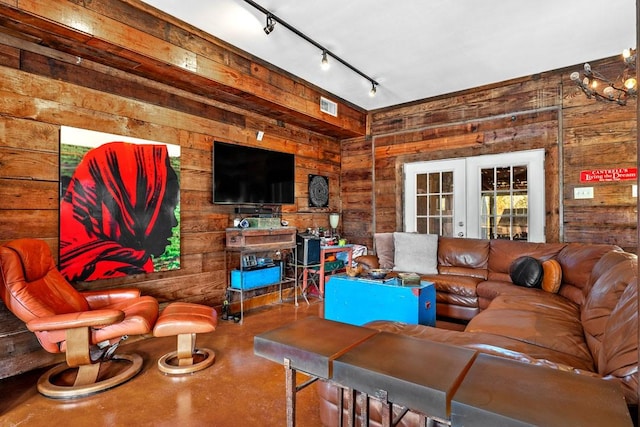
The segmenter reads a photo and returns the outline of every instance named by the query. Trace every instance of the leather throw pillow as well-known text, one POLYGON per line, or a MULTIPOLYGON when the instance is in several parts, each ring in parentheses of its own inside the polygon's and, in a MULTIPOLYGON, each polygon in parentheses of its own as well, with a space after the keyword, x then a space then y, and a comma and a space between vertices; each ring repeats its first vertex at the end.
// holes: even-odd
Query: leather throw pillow
POLYGON ((530 256, 524 256, 518 258, 511 263, 509 272, 512 282, 517 285, 530 288, 540 287, 543 276, 543 271, 542 264, 536 259, 530 256))
POLYGON ((562 269, 560 263, 556 260, 553 259, 542 262, 543 273, 542 286, 541 284, 542 289, 548 292, 552 293, 556 293, 559 291, 562 281, 562 269))

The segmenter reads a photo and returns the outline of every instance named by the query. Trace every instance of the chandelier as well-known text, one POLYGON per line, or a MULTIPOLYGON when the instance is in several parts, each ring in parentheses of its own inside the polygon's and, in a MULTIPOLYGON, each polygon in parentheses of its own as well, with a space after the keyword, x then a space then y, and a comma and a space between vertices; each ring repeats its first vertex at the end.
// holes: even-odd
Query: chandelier
POLYGON ((625 67, 622 75, 612 81, 608 79, 600 73, 592 69, 589 63, 584 63, 584 69, 582 79, 579 72, 572 72, 569 78, 578 85, 589 99, 594 98, 600 101, 614 102, 620 105, 626 105, 628 98, 637 95, 637 81, 635 75, 636 51, 632 49, 625 49, 623 52, 623 58, 625 67))

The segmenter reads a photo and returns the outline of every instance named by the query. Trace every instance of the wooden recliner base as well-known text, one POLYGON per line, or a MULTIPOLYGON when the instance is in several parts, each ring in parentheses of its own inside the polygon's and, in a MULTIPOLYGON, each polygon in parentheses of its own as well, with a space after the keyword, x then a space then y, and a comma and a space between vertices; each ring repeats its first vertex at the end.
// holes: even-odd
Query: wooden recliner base
POLYGON ((177 335, 178 350, 163 355, 157 362, 159 371, 169 374, 183 374, 192 373, 206 368, 215 362, 215 351, 206 348, 198 349, 195 348, 196 334, 187 333, 177 335))
POLYGON ((143 364, 143 358, 136 354, 121 354, 113 356, 109 361, 104 362, 81 365, 76 368, 69 367, 68 363, 62 363, 53 367, 42 375, 38 380, 37 389, 44 396, 57 399, 64 399, 80 397, 104 391, 126 382, 141 371, 143 364), (104 378, 100 379, 101 367, 103 371, 108 371, 104 378), (116 366, 124 363, 126 367, 116 366), (116 374, 110 375, 113 370, 116 374), (74 376, 73 370, 77 372, 74 376))
POLYGON ((217 314, 213 308, 204 305, 180 302, 176 302, 168 305, 160 315, 155 324, 153 333, 155 337, 177 336, 177 350, 164 355, 158 361, 158 367, 161 372, 168 374, 189 374, 207 368, 215 362, 215 352, 205 348, 199 349, 195 348, 197 333, 207 333, 215 330, 217 323, 217 314))

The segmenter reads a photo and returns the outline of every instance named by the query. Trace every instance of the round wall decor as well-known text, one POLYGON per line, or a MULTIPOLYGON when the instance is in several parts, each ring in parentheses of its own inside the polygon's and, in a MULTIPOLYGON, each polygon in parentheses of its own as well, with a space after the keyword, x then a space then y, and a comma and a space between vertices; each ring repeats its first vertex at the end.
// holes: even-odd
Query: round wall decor
POLYGON ((328 207, 329 195, 329 186, 328 177, 325 176, 309 174, 308 180, 309 207, 328 207))

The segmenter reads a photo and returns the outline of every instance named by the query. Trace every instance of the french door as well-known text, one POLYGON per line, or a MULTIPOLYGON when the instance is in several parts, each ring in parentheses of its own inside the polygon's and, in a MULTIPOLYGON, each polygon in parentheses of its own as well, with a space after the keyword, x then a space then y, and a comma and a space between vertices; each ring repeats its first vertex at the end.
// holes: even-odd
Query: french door
POLYGON ((447 236, 520 240, 541 242, 545 240, 544 229, 544 150, 530 150, 504 154, 404 164, 404 231, 436 234, 447 236))

